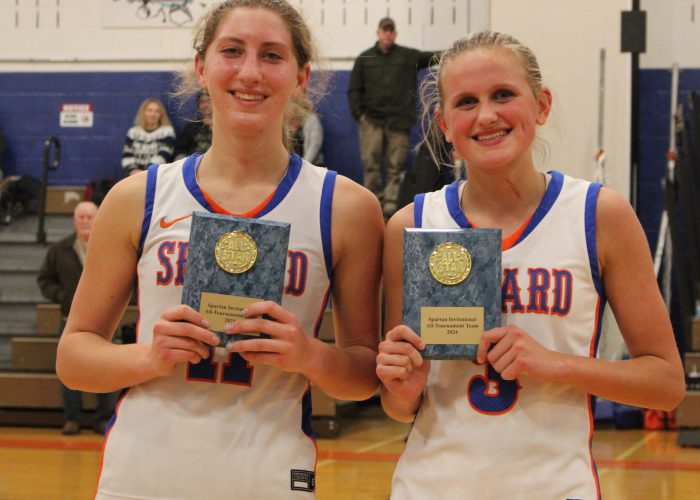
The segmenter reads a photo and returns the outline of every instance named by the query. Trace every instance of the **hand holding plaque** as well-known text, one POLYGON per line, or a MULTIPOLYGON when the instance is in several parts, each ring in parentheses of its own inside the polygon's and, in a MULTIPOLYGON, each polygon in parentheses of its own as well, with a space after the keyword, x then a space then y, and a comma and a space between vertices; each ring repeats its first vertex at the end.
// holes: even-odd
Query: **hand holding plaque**
POLYGON ((244 308, 251 303, 266 300, 280 304, 282 299, 290 226, 286 223, 206 213, 195 212, 192 220, 182 302, 200 312, 209 322, 209 329, 219 336, 223 348, 229 341, 261 336, 255 333, 229 335, 224 333, 224 325, 240 319, 244 308))
POLYGON ((403 322, 418 334, 426 345, 421 355, 427 359, 474 359, 481 335, 484 331, 501 325, 501 231, 494 229, 405 229, 404 235, 403 290, 403 322))

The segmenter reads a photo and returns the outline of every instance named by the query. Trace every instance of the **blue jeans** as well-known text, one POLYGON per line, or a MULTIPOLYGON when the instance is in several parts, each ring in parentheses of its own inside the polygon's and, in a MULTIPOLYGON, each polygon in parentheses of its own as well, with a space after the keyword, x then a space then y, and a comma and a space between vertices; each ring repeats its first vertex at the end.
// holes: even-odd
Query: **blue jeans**
MULTIPOLYGON (((80 424, 82 421, 82 391, 73 390, 68 388, 62 384, 62 395, 64 415, 64 422, 70 421, 74 421, 80 424)), ((97 400, 97 405, 95 415, 95 421, 106 420, 110 419, 115 409, 118 395, 117 391, 112 393, 104 393, 96 394, 97 400)))

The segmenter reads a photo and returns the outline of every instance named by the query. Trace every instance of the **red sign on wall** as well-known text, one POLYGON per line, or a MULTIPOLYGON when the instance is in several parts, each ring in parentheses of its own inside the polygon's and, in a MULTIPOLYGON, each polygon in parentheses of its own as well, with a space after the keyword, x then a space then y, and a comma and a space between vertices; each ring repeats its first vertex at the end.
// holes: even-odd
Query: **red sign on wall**
POLYGON ((61 105, 60 116, 60 127, 93 127, 93 105, 88 103, 64 103, 61 105))

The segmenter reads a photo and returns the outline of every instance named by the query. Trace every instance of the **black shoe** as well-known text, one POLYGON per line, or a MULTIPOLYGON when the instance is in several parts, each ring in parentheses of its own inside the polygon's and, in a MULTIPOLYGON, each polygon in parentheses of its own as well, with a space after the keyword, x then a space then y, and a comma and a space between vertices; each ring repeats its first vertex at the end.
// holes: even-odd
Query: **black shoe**
POLYGON ((68 421, 63 425, 62 432, 63 435, 76 435, 81 432, 80 423, 73 421, 68 421))

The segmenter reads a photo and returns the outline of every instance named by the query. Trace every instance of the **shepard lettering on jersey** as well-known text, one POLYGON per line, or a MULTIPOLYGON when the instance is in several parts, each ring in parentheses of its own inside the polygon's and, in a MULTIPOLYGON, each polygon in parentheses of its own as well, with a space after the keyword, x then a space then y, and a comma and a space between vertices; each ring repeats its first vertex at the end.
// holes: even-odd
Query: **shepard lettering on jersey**
POLYGON ((528 268, 524 279, 519 277, 519 268, 503 268, 502 295, 502 313, 523 313, 546 314, 562 316, 567 316, 571 309, 574 287, 572 273, 567 270, 560 269, 528 268))
POLYGON ((175 286, 182 286, 184 282, 184 274, 186 265, 188 245, 187 241, 166 241, 161 243, 157 250, 158 259, 162 269, 157 272, 156 277, 156 284, 159 286, 167 286, 174 282, 175 286))
MULTIPOLYGON (((155 275, 155 284, 159 286, 166 286, 170 285, 183 286, 188 250, 188 241, 163 241, 158 247, 156 253, 160 267, 155 275)), ((303 295, 306 287, 309 265, 309 257, 305 252, 288 250, 287 275, 284 293, 292 296, 299 297, 303 295)))

